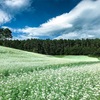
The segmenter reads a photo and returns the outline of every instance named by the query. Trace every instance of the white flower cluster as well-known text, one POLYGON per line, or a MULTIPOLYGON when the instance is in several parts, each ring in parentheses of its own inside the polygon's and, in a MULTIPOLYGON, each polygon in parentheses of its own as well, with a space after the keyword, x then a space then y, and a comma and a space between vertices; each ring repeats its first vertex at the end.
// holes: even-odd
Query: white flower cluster
POLYGON ((2 47, 0 45, 0 100, 100 100, 100 64, 97 58, 95 58, 84 56, 66 56, 62 58, 55 57, 51 56, 49 56, 33 53, 18 50, 2 47), (85 62, 82 66, 81 62, 85 62), (94 63, 94 61, 96 61, 99 63, 94 63), (79 64, 74 64, 77 62, 79 64), (90 62, 90 64, 86 63, 90 62), (70 64, 70 66, 66 65, 70 64))
POLYGON ((39 71, 36 71, 28 73, 23 73, 17 76, 16 74, 13 74, 0 80, 0 100, 99 100, 100 98, 100 64, 98 63, 99 64, 94 64, 81 66, 69 67, 70 68, 66 67, 68 66, 57 69, 47 69, 39 71))

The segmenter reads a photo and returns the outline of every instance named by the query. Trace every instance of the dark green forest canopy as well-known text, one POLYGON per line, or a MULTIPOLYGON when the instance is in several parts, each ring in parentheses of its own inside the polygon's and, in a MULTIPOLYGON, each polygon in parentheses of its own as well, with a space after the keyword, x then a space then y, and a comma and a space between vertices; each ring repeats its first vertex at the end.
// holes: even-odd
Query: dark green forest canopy
POLYGON ((57 40, 52 40, 48 39, 44 40, 36 39, 30 39, 26 40, 0 40, 0 44, 1 46, 5 46, 9 47, 23 50, 33 52, 45 54, 50 55, 93 55, 100 56, 100 39, 83 39, 69 40, 71 39, 65 40, 61 40, 63 39, 57 40))

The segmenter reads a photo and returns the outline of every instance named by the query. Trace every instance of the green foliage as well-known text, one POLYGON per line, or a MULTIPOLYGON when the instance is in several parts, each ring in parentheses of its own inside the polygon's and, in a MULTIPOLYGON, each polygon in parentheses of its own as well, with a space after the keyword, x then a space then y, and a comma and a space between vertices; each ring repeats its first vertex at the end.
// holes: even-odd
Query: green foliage
POLYGON ((11 32, 12 34, 11 30, 10 30, 7 28, 1 28, 0 31, 0 40, 5 39, 12 38, 12 35, 11 32))
POLYGON ((49 55, 87 55, 100 56, 100 52, 99 54, 100 51, 99 49, 100 47, 100 39, 85 39, 77 40, 79 39, 75 40, 52 40, 46 39, 48 40, 33 39, 30 39, 26 40, 0 40, 0 45, 14 48, 23 50, 33 52, 44 54, 49 55))

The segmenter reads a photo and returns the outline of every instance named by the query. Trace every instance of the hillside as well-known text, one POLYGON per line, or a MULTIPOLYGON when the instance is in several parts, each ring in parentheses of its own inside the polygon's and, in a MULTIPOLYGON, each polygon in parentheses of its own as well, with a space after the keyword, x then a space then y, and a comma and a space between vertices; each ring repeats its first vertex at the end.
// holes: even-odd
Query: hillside
POLYGON ((100 94, 100 68, 100 64, 99 59, 86 56, 50 56, 34 53, 19 50, 0 46, 0 100, 63 100, 90 100, 99 100, 100 94))
POLYGON ((15 49, 4 47, 0 46, 0 68, 1 68, 0 72, 4 71, 2 70, 7 70, 12 69, 12 71, 15 70, 19 70, 24 68, 25 70, 25 68, 29 70, 32 70, 36 68, 36 69, 52 65, 66 64, 80 62, 91 62, 98 61, 98 59, 96 58, 94 58, 86 56, 66 56, 62 57, 62 58, 58 56, 59 57, 44 55, 41 54, 28 52, 15 49))

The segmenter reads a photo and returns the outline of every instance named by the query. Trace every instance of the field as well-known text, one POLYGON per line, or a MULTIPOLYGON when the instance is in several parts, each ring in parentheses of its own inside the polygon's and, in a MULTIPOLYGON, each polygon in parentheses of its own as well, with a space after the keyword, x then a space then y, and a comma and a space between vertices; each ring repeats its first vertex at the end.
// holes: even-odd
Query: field
POLYGON ((0 46, 0 100, 100 100, 100 61, 96 58, 85 56, 50 56, 39 54, 23 51, 9 48, 3 47, 0 46))

